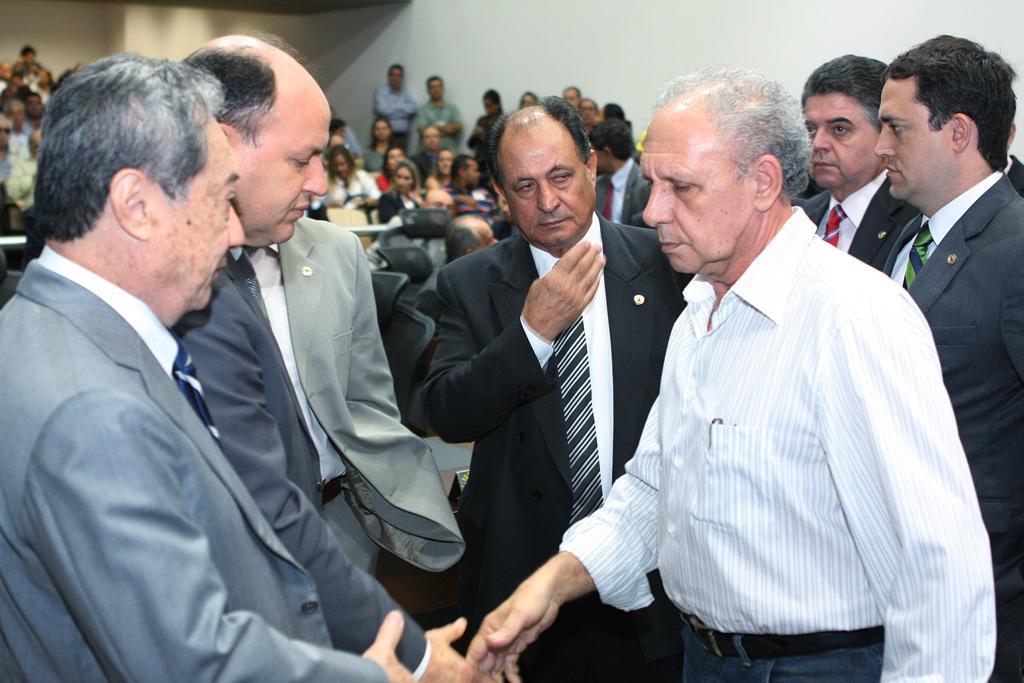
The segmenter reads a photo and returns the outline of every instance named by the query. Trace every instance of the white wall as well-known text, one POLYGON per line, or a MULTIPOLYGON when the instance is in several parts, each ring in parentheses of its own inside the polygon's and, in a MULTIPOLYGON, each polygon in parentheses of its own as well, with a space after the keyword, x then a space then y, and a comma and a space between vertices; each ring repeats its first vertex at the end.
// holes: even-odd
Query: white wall
MULTIPOLYGON (((459 105, 468 128, 482 112, 480 97, 486 88, 498 88, 507 107, 514 106, 524 89, 551 95, 572 82, 599 102, 616 101, 622 105, 638 131, 648 123, 650 106, 664 80, 701 64, 726 64, 756 69, 780 80, 796 95, 808 73, 825 60, 849 52, 887 60, 914 44, 944 31, 971 38, 999 52, 1019 70, 1024 70, 1024 2, 1001 0, 965 5, 954 0, 859 1, 853 13, 848 5, 791 0, 733 0, 726 2, 679 0, 639 0, 630 4, 617 0, 416 0, 406 5, 389 5, 300 17, 241 12, 41 0, 0 0, 0 56, 15 56, 22 43, 31 42, 54 71, 122 49, 163 57, 182 57, 204 41, 222 33, 253 30, 276 31, 304 51, 315 65, 330 100, 365 143, 371 119, 370 106, 373 88, 384 81, 387 66, 394 61, 405 64, 408 84, 417 99, 426 99, 424 79, 435 72, 446 78, 449 99, 459 105)), ((1024 136, 1020 136, 1014 149, 1024 151, 1024 136)))

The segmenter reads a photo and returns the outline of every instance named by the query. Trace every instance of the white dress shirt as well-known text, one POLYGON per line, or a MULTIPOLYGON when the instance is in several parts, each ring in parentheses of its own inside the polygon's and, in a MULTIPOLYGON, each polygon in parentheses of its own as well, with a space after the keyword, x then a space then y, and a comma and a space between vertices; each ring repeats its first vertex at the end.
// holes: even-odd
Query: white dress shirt
POLYGON ((142 340, 169 377, 173 379, 172 370, 177 351, 177 343, 169 330, 165 327, 146 303, 93 272, 68 259, 46 246, 38 259, 38 263, 49 270, 70 280, 91 292, 109 306, 132 327, 142 340))
MULTIPOLYGON (((927 256, 931 256, 937 246, 953 227, 974 203, 997 182, 1005 175, 1002 171, 996 171, 936 211, 933 217, 922 216, 922 221, 928 221, 928 228, 933 240, 927 250, 927 256)), ((903 246, 894 262, 893 269, 890 278, 902 286, 905 279, 910 250, 913 245, 912 239, 903 246)))
MULTIPOLYGON (((598 289, 590 303, 586 306, 582 314, 587 344, 588 361, 591 381, 592 405, 595 424, 603 498, 606 499, 610 492, 613 478, 612 467, 612 448, 614 428, 613 378, 610 337, 603 270, 599 277, 598 289)), ((553 345, 532 331, 521 317, 521 322, 541 367, 546 367, 553 353, 553 345)), ((559 260, 549 253, 529 245, 539 277, 544 277, 559 260)), ((582 241, 603 246, 599 222, 596 213, 582 241)))
POLYGON ((602 509, 568 529, 561 548, 579 557, 591 575, 604 603, 635 610, 652 602, 645 572, 659 566, 668 595, 682 612, 694 614, 715 630, 751 634, 791 634, 885 626, 884 680, 985 681, 992 666, 995 637, 993 578, 987 537, 928 324, 910 297, 881 274, 814 237, 814 225, 798 209, 712 311, 716 300, 709 280, 697 275, 683 293, 688 305, 674 326, 668 345, 659 398, 649 415, 638 449, 602 509))
POLYGON ((824 237, 828 220, 832 210, 837 204, 841 204, 845 217, 840 224, 840 234, 837 247, 844 253, 848 253, 857 230, 862 221, 870 203, 887 177, 884 171, 864 186, 848 196, 841 203, 830 194, 829 206, 819 224, 817 232, 818 237, 824 237))

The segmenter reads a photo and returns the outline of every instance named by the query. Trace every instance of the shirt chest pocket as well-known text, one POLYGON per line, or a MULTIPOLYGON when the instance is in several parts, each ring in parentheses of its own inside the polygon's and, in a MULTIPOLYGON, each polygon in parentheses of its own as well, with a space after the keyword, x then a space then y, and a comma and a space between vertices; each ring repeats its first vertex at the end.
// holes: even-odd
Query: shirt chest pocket
POLYGON ((771 528, 789 507, 786 497, 801 494, 797 491, 815 478, 814 469, 825 467, 823 455, 814 440, 781 432, 771 428, 718 425, 710 426, 708 445, 692 512, 700 522, 746 531, 771 528))

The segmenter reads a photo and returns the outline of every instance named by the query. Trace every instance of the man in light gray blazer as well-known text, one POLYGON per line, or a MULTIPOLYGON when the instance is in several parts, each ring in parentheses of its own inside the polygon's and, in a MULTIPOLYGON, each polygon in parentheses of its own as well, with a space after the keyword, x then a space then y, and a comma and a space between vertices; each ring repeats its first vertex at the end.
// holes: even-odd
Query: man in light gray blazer
MULTIPOLYGON (((45 120, 47 135, 40 154, 37 207, 49 242, 41 257, 27 268, 16 295, 0 314, 0 369, 6 381, 0 400, 0 426, 7 442, 0 463, 0 681, 235 681, 404 680, 393 650, 401 632, 401 618, 391 614, 365 657, 332 650, 318 591, 309 574, 282 545, 222 453, 186 348, 167 330, 184 312, 205 306, 225 250, 242 242, 241 227, 230 203, 238 179, 229 144, 212 117, 222 98, 218 84, 201 72, 175 63, 119 54, 90 65, 53 96, 45 120)), ((350 603, 373 602, 381 615, 393 606, 386 594, 370 585, 352 587, 350 603)))

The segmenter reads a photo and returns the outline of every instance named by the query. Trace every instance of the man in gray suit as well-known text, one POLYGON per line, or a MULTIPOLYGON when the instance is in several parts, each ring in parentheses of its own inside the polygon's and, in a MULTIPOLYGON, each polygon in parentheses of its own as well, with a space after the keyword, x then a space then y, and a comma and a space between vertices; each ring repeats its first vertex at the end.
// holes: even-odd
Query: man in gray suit
POLYGON ((1013 69, 997 54, 967 40, 940 35, 897 57, 885 71, 880 111, 883 128, 876 152, 885 159, 893 195, 919 207, 924 214, 908 222, 884 270, 904 286, 923 312, 931 328, 990 541, 995 579, 997 631, 995 667, 991 681, 1021 681, 1024 650, 1024 465, 1024 279, 1021 268, 1024 251, 1024 202, 1004 175, 1008 134, 1014 117, 1013 69))
MULTIPOLYGON (((372 572, 378 545, 419 566, 437 571, 455 563, 464 547, 428 446, 401 426, 376 322, 369 272, 357 238, 328 224, 301 218, 311 196, 324 193, 327 184, 319 154, 327 139, 328 104, 314 78, 286 49, 255 38, 230 36, 217 39, 185 60, 215 76, 225 88, 225 104, 218 116, 240 167, 239 188, 234 201, 244 229, 246 250, 235 249, 214 285, 211 305, 178 325, 192 353, 226 454, 289 551, 310 570, 323 596, 345 595, 351 578, 348 563, 372 572)), ((424 633, 415 623, 407 623, 398 656, 411 672, 425 668, 430 677, 461 661, 437 631, 428 654, 424 633)), ((372 640, 377 628, 372 616, 353 634, 351 616, 336 608, 324 610, 335 645, 355 637, 372 640)))
POLYGON ((216 81, 185 65, 118 54, 89 66, 55 93, 45 118, 47 134, 39 154, 38 208, 48 241, 42 256, 28 267, 15 297, 0 314, 0 369, 7 381, 0 402, 0 425, 7 443, 0 465, 0 679, 7 681, 409 680, 393 654, 403 626, 385 593, 370 583, 351 586, 349 603, 371 603, 385 625, 364 657, 333 650, 316 586, 309 574, 282 545, 222 453, 186 348, 166 329, 187 311, 205 306, 226 249, 242 242, 241 226, 230 202, 239 179, 228 143, 213 117, 222 96, 216 81))
POLYGON ((639 167, 632 157, 634 146, 630 130, 624 121, 614 119, 597 124, 588 135, 597 160, 596 209, 603 217, 612 222, 645 227, 642 217, 650 192, 650 183, 643 178, 639 167))

